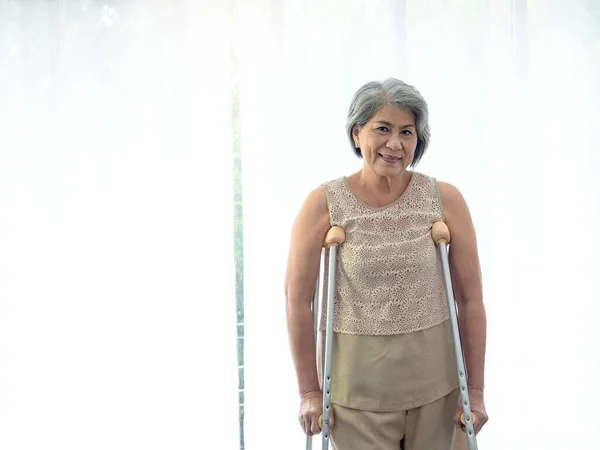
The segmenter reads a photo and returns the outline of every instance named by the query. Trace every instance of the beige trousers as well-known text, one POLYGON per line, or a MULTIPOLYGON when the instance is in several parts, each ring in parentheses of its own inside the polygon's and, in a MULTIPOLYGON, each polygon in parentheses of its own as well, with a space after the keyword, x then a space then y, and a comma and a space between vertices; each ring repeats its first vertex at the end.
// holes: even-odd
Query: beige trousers
POLYGON ((458 390, 454 390, 448 395, 429 404, 413 409, 397 412, 376 412, 356 410, 334 405, 335 422, 331 435, 331 445, 334 450, 467 450, 466 443, 454 445, 455 439, 461 443, 464 432, 456 430, 453 419, 458 399, 458 390))

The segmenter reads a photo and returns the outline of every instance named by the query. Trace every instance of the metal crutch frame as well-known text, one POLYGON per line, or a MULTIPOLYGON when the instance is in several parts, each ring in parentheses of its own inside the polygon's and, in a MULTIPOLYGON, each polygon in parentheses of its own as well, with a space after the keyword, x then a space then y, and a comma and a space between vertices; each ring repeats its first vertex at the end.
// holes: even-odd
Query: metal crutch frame
POLYGON ((442 221, 438 221, 433 224, 431 233, 434 242, 440 251, 441 257, 443 275, 451 322, 451 326, 455 352, 461 400, 463 411, 461 418, 462 423, 465 425, 467 441, 469 450, 477 450, 477 443, 474 428, 475 414, 471 412, 467 381, 467 376, 460 337, 456 307, 451 280, 448 258, 448 245, 450 242, 450 233, 446 224, 442 221))
MULTIPOLYGON (((478 450, 474 426, 476 415, 471 412, 467 381, 467 376, 460 337, 456 307, 452 286, 448 258, 448 251, 447 247, 450 242, 450 234, 447 225, 441 220, 432 225, 432 237, 435 244, 440 249, 442 267, 451 325, 463 412, 461 416, 461 422, 465 425, 469 450, 478 450)), ((345 233, 342 227, 333 226, 328 232, 325 238, 323 247, 330 250, 329 255, 328 292, 324 373, 322 390, 323 394, 323 413, 319 420, 319 424, 322 430, 322 449, 327 450, 329 442, 331 409, 331 390, 332 386, 331 371, 334 305, 335 283, 335 276, 337 249, 345 240, 345 233)), ((319 274, 317 279, 312 307, 315 342, 317 346, 318 328, 319 294, 319 274)), ((312 436, 307 436, 306 449, 312 450, 312 436)))
MULTIPOLYGON (((321 251, 320 257, 319 268, 317 276, 314 295, 312 305, 313 319, 314 335, 315 349, 317 346, 318 339, 319 311, 319 301, 320 283, 321 261, 323 255, 321 251)), ((312 450, 312 436, 307 435, 306 440, 306 450, 312 450)))
MULTIPOLYGON (((332 380, 331 373, 332 351, 333 328, 335 281, 337 250, 340 245, 345 241, 345 233, 342 227, 338 226, 334 226, 330 228, 325 237, 323 245, 323 249, 329 249, 328 283, 327 302, 327 315, 325 345, 322 391, 323 395, 323 412, 319 419, 319 425, 321 429, 322 439, 322 450, 328 450, 331 425, 331 396, 332 380)), ((319 281, 320 267, 319 267, 312 307, 315 342, 315 347, 317 346, 318 330, 319 294, 319 281)), ((312 437, 307 435, 306 446, 306 450, 312 450, 312 437)))

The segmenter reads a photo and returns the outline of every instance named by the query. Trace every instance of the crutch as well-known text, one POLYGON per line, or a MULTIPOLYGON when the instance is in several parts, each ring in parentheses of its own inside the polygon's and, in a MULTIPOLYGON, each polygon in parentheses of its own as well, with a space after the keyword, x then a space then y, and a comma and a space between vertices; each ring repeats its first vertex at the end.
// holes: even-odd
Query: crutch
MULTIPOLYGON (((322 439, 322 450, 328 450, 330 431, 332 377, 331 376, 332 348, 334 307, 336 263, 337 249, 345 240, 345 233, 342 227, 334 226, 327 233, 323 245, 323 249, 329 249, 328 281, 327 304, 327 315, 325 345, 323 376, 322 386, 323 400, 323 413, 319 419, 319 425, 321 429, 322 439)), ((313 319, 315 342, 317 346, 318 328, 319 294, 319 276, 318 274, 312 306, 313 312, 313 319)), ((312 436, 307 436, 306 446, 307 450, 312 450, 312 436)))
POLYGON ((447 246, 450 241, 450 234, 447 226, 443 221, 438 221, 432 225, 432 237, 435 244, 440 250, 443 274, 451 322, 451 326, 455 352, 459 382, 459 386, 463 413, 461 416, 461 422, 465 425, 468 445, 469 450, 477 450, 477 443, 474 428, 475 414, 471 413, 467 382, 467 377, 460 338, 456 306, 452 286, 448 258, 448 251, 447 246))
MULTIPOLYGON (((317 347, 318 339, 319 310, 319 300, 320 284, 321 260, 323 255, 321 252, 320 256, 319 269, 317 273, 317 276, 314 294, 312 305, 313 318, 314 336, 315 348, 317 347)), ((307 435, 306 440, 306 450, 312 450, 312 436, 307 435)))

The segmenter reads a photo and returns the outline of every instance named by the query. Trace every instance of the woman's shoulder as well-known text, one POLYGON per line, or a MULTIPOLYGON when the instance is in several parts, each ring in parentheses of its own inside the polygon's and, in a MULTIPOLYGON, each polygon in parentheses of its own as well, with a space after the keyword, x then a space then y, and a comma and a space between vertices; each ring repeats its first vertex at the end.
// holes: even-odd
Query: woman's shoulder
POLYGON ((420 185, 420 192, 426 191, 432 193, 434 192, 443 211, 444 216, 450 215, 456 210, 462 210, 465 206, 465 200, 459 188, 453 183, 439 179, 435 176, 420 172, 413 172, 413 176, 416 176, 416 182, 412 184, 420 185))
POLYGON ((439 179, 435 177, 426 175, 421 175, 435 183, 441 197, 442 201, 447 202, 453 202, 458 198, 463 196, 460 191, 453 183, 439 179))
POLYGON ((348 177, 344 176, 340 176, 338 177, 325 180, 327 181, 322 182, 320 186, 318 187, 322 187, 326 189, 334 188, 334 187, 343 185, 345 180, 348 177))
POLYGON ((438 179, 434 176, 423 172, 412 170, 412 174, 415 178, 424 182, 433 183, 439 183, 438 179))
POLYGON ((328 196, 326 192, 325 186, 322 184, 311 190, 305 198, 298 214, 296 218, 296 222, 308 224, 318 230, 326 230, 329 226, 329 203, 328 196))
POLYGON ((426 183, 436 186, 436 187, 442 195, 451 197, 459 193, 458 188, 450 182, 444 181, 440 179, 433 175, 422 172, 412 171, 413 175, 419 180, 426 183))
POLYGON ((310 211, 314 218, 315 217, 323 215, 329 216, 330 210, 332 206, 332 198, 336 198, 346 186, 346 176, 339 176, 339 177, 328 179, 312 189, 308 194, 305 200, 303 209, 310 211))
POLYGON ((468 208, 464 196, 458 187, 453 183, 432 177, 430 178, 435 184, 444 213, 445 216, 457 214, 463 214, 466 208, 468 208))
POLYGON ((327 190, 328 182, 324 182, 317 186, 312 188, 306 197, 304 201, 303 209, 310 211, 311 215, 320 215, 328 212, 328 195, 327 190))

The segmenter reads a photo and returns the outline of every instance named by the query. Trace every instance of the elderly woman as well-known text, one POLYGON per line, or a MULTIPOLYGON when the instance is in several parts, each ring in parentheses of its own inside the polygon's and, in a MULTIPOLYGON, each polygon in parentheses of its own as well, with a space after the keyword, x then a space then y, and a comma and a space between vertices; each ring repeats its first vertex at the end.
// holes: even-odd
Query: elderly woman
POLYGON ((349 109, 346 131, 354 152, 365 163, 358 172, 325 183, 311 192, 302 206, 293 226, 286 279, 287 320, 291 351, 296 371, 300 398, 299 421, 306 435, 320 433, 318 418, 322 413, 322 394, 319 381, 311 306, 324 237, 331 226, 338 225, 345 229, 347 239, 340 248, 337 259, 332 370, 332 401, 335 418, 331 435, 332 448, 340 450, 364 449, 395 450, 452 450, 456 429, 461 429, 457 373, 440 261, 431 237, 432 223, 444 220, 452 236, 449 256, 467 371, 471 409, 476 415, 475 432, 488 421, 484 403, 484 366, 486 339, 486 315, 482 297, 481 277, 475 233, 468 207, 459 190, 454 186, 413 170, 425 153, 430 139, 427 104, 415 88, 394 78, 382 82, 369 82, 357 91, 349 109))

